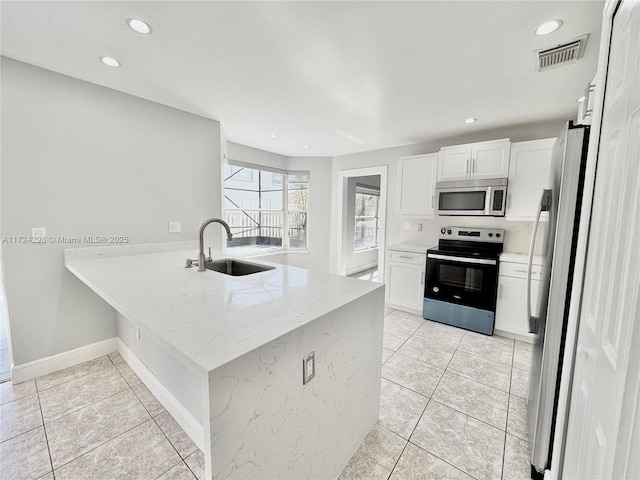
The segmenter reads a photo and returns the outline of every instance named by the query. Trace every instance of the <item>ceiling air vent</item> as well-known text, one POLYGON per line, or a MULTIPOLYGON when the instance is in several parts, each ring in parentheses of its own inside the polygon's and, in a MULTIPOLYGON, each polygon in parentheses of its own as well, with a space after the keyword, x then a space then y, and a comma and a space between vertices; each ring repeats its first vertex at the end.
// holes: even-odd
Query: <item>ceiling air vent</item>
POLYGON ((542 72, 557 67, 574 63, 583 56, 588 35, 585 35, 570 42, 550 48, 539 50, 535 52, 536 62, 536 70, 542 72))

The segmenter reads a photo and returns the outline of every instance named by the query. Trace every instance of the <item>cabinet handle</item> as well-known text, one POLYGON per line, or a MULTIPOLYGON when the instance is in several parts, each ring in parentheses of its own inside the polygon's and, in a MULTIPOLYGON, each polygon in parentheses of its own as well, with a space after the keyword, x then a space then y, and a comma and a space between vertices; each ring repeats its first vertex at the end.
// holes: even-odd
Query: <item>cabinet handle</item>
POLYGON ((500 283, 498 286, 498 298, 502 299, 502 286, 500 283))
MULTIPOLYGON (((515 272, 527 274, 527 270, 519 269, 515 269, 515 272)), ((532 275, 537 275, 538 273, 537 271, 533 271, 533 270, 531 271, 532 275)))
POLYGON ((465 174, 468 174, 469 172, 469 159, 466 160, 466 165, 465 174))
POLYGON ((473 159, 472 160, 472 172, 474 173, 476 172, 477 164, 477 159, 475 158, 473 159))
POLYGON ((399 258, 407 259, 411 259, 415 258, 413 256, 399 255, 399 258))
POLYGON ((425 282, 425 272, 421 272, 421 284, 423 285, 425 282))
POLYGON ((434 199, 435 195, 432 195, 431 200, 431 207, 433 210, 434 206, 434 199))
POLYGON ((507 209, 510 208, 511 202, 511 193, 509 193, 507 199, 507 203, 506 207, 507 209))

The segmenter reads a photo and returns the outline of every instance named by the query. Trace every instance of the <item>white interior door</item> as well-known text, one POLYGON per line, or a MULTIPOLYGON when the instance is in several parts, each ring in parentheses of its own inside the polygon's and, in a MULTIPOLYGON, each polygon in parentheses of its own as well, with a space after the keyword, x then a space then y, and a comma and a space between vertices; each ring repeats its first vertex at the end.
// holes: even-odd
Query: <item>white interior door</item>
POLYGON ((640 278, 640 99, 640 2, 636 0, 623 0, 614 15, 600 135, 600 140, 583 290, 573 384, 569 414, 563 478, 628 478, 629 458, 638 454, 629 451, 633 435, 625 425, 635 421, 625 415, 637 411, 637 344, 639 307, 640 278))

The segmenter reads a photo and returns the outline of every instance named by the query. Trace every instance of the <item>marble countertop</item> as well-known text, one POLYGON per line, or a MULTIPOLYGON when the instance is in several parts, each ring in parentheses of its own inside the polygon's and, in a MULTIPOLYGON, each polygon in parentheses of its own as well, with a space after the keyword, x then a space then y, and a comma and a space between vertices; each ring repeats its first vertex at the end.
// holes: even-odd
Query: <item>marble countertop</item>
POLYGON ((381 284, 294 267, 250 259, 249 262, 274 266, 275 269, 255 274, 235 277, 212 271, 198 272, 196 268, 184 268, 186 258, 197 258, 197 249, 170 251, 175 245, 171 248, 164 247, 148 250, 155 253, 145 253, 144 249, 128 247, 110 247, 91 249, 73 249, 65 251, 65 266, 69 270, 124 316, 171 351, 190 360, 198 367, 208 372, 240 356, 304 325, 378 288, 384 288, 381 284))
POLYGON ((393 244, 386 247, 387 250, 402 251, 406 252, 426 254, 427 249, 436 246, 434 245, 429 246, 415 243, 399 243, 397 244, 393 244))
MULTIPOLYGON (((500 262, 507 262, 524 264, 528 264, 528 254, 521 254, 517 253, 503 252, 500 256, 500 262)), ((532 263, 535 265, 543 265, 544 261, 543 257, 539 255, 534 255, 532 263)))

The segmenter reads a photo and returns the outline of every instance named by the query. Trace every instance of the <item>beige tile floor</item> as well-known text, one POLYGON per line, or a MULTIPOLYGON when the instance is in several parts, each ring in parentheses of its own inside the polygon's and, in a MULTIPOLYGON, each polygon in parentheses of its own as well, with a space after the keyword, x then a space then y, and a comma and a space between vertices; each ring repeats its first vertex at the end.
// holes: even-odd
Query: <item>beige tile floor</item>
POLYGON ((385 317, 380 420, 339 476, 340 480, 360 478, 383 479, 529 479, 526 399, 531 349, 527 344, 498 336, 490 337, 425 320, 419 316, 387 309, 385 317))
MULTIPOLYGON (((380 419, 340 475, 340 479, 427 479, 448 478, 505 479, 528 478, 525 394, 530 350, 527 345, 500 337, 487 337, 431 322, 407 313, 387 310, 385 320, 380 419)), ((168 480, 201 478, 203 473, 203 455, 119 355, 116 353, 18 385, 0 384, 0 478, 13 480, 154 479, 168 480)))

